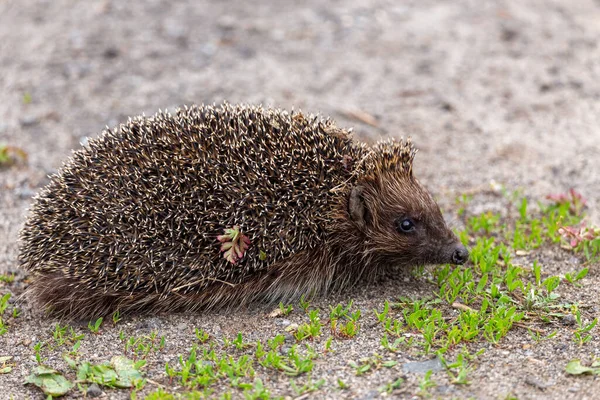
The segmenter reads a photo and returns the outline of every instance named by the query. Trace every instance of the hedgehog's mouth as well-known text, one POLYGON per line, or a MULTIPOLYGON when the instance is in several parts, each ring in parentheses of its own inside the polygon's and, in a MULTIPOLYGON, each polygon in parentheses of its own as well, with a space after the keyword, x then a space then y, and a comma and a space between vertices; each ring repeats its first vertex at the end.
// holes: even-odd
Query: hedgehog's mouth
POLYGON ((427 263, 430 264, 450 264, 461 265, 468 261, 469 257, 469 252, 464 245, 459 242, 445 247, 434 253, 427 263))

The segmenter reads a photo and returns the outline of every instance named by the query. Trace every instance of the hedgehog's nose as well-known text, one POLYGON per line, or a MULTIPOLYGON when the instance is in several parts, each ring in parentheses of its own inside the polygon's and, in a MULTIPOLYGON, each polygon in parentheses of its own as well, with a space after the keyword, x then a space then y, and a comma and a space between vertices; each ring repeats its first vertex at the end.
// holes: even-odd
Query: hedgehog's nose
POLYGON ((452 262, 455 264, 463 264, 467 261, 469 257, 469 253, 467 249, 463 246, 459 245, 454 251, 451 258, 452 258, 452 262))

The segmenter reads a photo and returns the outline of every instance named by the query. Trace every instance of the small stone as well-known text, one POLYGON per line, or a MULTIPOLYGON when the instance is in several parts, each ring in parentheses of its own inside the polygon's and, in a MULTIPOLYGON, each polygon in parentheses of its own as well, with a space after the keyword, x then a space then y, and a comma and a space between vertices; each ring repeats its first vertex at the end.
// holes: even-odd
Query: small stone
POLYGON ((276 325, 285 327, 291 325, 291 321, 288 319, 279 319, 275 321, 276 325))
POLYGON ((86 392, 86 395, 93 398, 101 396, 103 393, 100 387, 95 383, 92 383, 88 388, 86 392))
POLYGON ((287 332, 284 336, 285 342, 290 343, 291 343, 295 342, 295 338, 292 334, 288 333, 287 332))
POLYGON ((436 387, 436 391, 441 394, 443 395, 451 393, 456 391, 454 387, 447 385, 440 385, 436 387))
POLYGON ((103 57, 109 59, 113 59, 119 56, 120 54, 120 52, 118 48, 114 47, 111 46, 104 50, 103 55, 103 57))
POLYGON ((361 400, 371 400, 379 397, 380 393, 376 390, 372 390, 368 392, 364 395, 365 396, 358 398, 361 400))
POLYGON ((430 360, 415 362, 410 362, 403 364, 402 368, 405 373, 415 373, 424 374, 431 370, 434 372, 441 371, 445 368, 444 367, 441 362, 437 357, 430 360))
POLYGON ((533 376, 527 376, 525 379, 525 383, 526 383, 541 390, 545 390, 549 385, 545 383, 540 381, 540 380, 533 376))
POLYGON ((203 44, 200 48, 200 51, 204 56, 209 57, 213 56, 216 53, 217 49, 216 44, 208 42, 210 43, 203 44))
POLYGON ((275 308, 275 309, 271 311, 268 315, 269 318, 274 318, 279 317, 283 315, 283 312, 281 308, 275 308))
POLYGON ((230 15, 224 14, 226 15, 221 16, 217 21, 217 26, 221 29, 225 31, 229 31, 234 29, 236 26, 236 18, 230 15))
POLYGON ((575 325, 576 323, 576 318, 572 315, 569 314, 569 315, 564 316, 561 321, 563 325, 570 326, 575 325))
POLYGON ((237 49, 239 54, 242 59, 250 59, 255 57, 257 53, 255 49, 249 46, 239 46, 237 49))
POLYGON ((294 323, 292 323, 286 327, 285 330, 285 331, 289 332, 296 331, 298 328, 298 324, 294 323))
POLYGON ((148 318, 138 323, 136 327, 137 330, 141 330, 156 331, 160 329, 161 325, 161 321, 157 318, 148 318))
POLYGON ((447 112, 451 112, 455 110, 454 106, 449 102, 447 101, 442 101, 441 106, 440 104, 441 109, 447 112))
POLYGON ((88 75, 91 70, 91 66, 89 63, 75 62, 69 62, 63 65, 63 75, 67 78, 73 78, 77 79, 82 78, 88 75))
POLYGON ((19 120, 19 121, 22 127, 28 127, 36 125, 40 122, 38 117, 34 115, 27 115, 23 117, 19 120))
POLYGON ((519 31, 515 28, 506 26, 502 26, 501 31, 501 40, 507 42, 511 42, 515 40, 519 35, 519 31))

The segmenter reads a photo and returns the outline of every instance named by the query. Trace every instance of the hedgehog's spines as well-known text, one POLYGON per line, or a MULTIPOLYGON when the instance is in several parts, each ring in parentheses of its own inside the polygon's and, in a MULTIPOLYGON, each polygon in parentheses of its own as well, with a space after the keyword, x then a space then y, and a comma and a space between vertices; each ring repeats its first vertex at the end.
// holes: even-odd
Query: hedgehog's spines
POLYGON ((160 311, 207 308, 243 304, 261 297, 269 300, 288 299, 301 293, 322 292, 348 285, 377 272, 376 251, 364 247, 374 239, 359 232, 348 214, 347 200, 352 188, 386 171, 420 191, 411 181, 415 150, 410 140, 385 140, 372 147, 351 141, 351 130, 339 129, 333 120, 295 110, 289 112, 268 108, 214 103, 206 106, 182 106, 172 114, 162 109, 152 117, 138 116, 89 140, 88 145, 74 154, 35 199, 21 236, 20 263, 35 276, 31 291, 41 304, 70 317, 87 317, 114 311, 160 311), (251 244, 233 263, 224 258, 218 236, 235 225, 251 244))

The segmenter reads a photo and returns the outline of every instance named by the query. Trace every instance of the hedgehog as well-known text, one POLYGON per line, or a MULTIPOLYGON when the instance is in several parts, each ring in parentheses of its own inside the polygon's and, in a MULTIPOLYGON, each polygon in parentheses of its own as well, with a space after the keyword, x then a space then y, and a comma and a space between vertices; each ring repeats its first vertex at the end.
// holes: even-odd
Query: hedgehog
POLYGON ((113 129, 106 128, 98 138, 91 140, 71 156, 34 199, 20 237, 19 263, 31 275, 28 296, 41 308, 64 318, 79 319, 121 313, 154 313, 195 311, 237 307, 256 302, 290 302, 303 296, 317 296, 374 280, 383 274, 425 264, 463 264, 470 254, 447 225, 435 200, 413 175, 413 161, 416 151, 410 139, 387 139, 370 146, 352 139, 351 129, 338 128, 332 119, 294 111, 224 103, 218 106, 184 106, 172 114, 160 111, 152 117, 135 117, 113 129))

